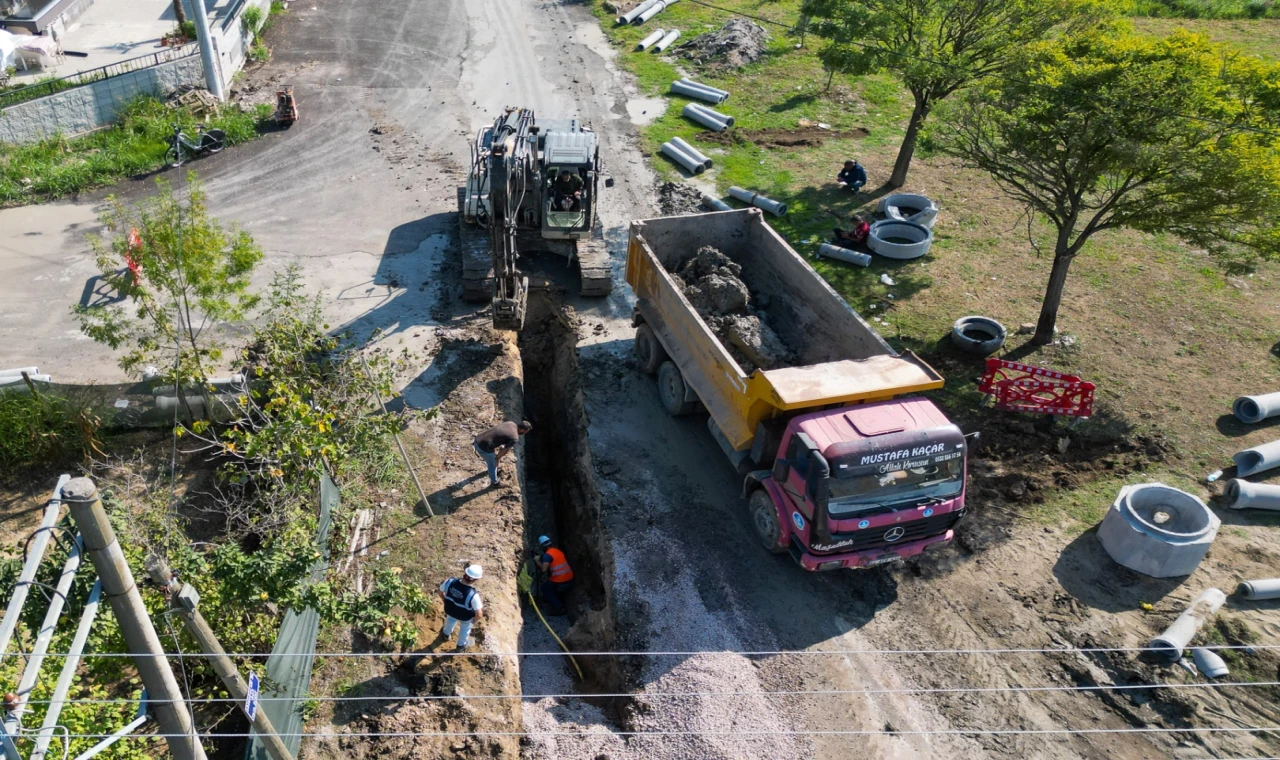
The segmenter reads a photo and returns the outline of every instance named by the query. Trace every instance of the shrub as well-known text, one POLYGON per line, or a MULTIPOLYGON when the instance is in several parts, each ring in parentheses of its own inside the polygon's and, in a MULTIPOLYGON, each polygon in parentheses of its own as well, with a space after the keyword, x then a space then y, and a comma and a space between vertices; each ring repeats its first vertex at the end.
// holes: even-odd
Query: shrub
POLYGON ((101 452, 98 436, 101 421, 87 403, 37 390, 22 391, 0 391, 0 470, 12 473, 14 469, 40 465, 63 465, 101 452))

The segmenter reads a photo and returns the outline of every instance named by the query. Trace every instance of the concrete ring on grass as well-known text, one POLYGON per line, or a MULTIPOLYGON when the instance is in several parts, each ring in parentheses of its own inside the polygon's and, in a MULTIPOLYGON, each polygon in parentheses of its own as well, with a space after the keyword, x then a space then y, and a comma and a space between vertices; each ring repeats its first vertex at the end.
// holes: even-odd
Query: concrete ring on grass
POLYGON ((902 260, 914 259, 924 256, 930 248, 933 237, 932 232, 929 228, 915 223, 891 219, 887 219, 872 223, 868 237, 868 246, 876 253, 887 258, 902 260))
POLYGON ((1207 552, 1215 538, 1221 522, 1200 499, 1193 495, 1160 483, 1149 483, 1123 487, 1098 529, 1097 535, 1109 555, 1119 564, 1152 577, 1172 577, 1188 575, 1194 571, 1207 552))
POLYGON ((996 320, 980 316, 967 316, 959 319, 954 323, 951 338, 953 344, 962 351, 976 356, 985 357, 995 353, 1003 344, 1007 336, 1006 328, 996 320))
POLYGON ((936 220, 938 212, 937 204, 926 196, 917 194, 897 193, 882 198, 878 204, 877 210, 888 219, 916 223, 931 229, 936 220))

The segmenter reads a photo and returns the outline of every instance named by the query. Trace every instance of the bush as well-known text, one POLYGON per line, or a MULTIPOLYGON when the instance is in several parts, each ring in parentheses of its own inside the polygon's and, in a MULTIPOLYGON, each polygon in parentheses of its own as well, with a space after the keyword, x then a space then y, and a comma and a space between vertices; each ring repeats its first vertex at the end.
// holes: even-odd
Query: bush
POLYGON ((188 40, 193 40, 197 39, 197 33, 196 26, 194 21, 189 20, 183 22, 180 26, 181 34, 188 40))
POLYGON ((16 469, 39 465, 65 465, 78 459, 87 460, 94 453, 102 454, 98 434, 101 421, 86 403, 40 391, 17 392, 13 390, 0 392, 0 471, 11 472, 16 469))
POLYGON ((264 14, 262 10, 255 6, 249 6, 243 12, 241 18, 242 28, 246 37, 251 40, 256 40, 264 19, 264 14))

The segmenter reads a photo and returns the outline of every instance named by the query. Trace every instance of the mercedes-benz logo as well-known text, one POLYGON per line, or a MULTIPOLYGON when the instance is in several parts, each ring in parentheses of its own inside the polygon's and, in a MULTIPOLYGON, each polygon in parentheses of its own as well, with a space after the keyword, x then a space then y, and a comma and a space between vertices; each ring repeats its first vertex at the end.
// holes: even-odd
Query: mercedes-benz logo
POLYGON ((895 526, 887 531, 884 535, 884 540, 890 543, 894 542, 902 538, 906 531, 900 526, 895 526))

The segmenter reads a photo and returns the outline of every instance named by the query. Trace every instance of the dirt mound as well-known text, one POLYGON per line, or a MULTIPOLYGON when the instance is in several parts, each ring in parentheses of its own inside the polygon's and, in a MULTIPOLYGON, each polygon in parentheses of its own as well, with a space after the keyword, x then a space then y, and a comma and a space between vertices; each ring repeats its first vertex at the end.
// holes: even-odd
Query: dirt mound
POLYGON ((728 145, 739 145, 748 143, 767 148, 811 147, 822 146, 827 139, 861 139, 869 136, 869 131, 863 128, 841 131, 824 129, 816 127, 784 128, 774 128, 758 130, 728 130, 720 133, 707 131, 700 134, 698 138, 706 141, 728 145))
POLYGON ((678 263, 672 271, 684 287, 683 293, 748 375, 757 367, 767 370, 790 363, 791 357, 784 343, 762 318, 763 313, 752 313, 749 309, 752 299, 749 289, 740 277, 742 268, 719 250, 708 246, 678 263))
POLYGON ((663 182, 659 187, 658 195, 660 211, 663 216, 689 215, 701 213, 704 209, 702 207, 702 192, 691 186, 677 182, 663 182))
POLYGON ((768 35, 764 28, 748 20, 735 17, 718 30, 703 34, 678 47, 677 51, 684 57, 693 60, 707 68, 739 68, 759 60, 765 54, 768 35))

